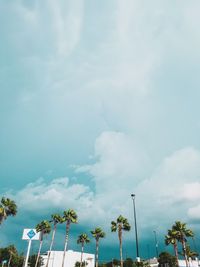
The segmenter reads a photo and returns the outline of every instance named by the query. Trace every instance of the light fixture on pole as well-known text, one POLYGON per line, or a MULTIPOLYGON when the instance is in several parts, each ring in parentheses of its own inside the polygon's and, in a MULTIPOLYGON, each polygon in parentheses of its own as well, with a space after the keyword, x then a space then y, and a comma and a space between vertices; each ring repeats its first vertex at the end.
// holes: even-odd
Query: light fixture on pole
POLYGON ((136 247, 136 258, 137 262, 140 262, 139 249, 138 240, 137 225, 136 211, 135 198, 135 194, 131 194, 131 197, 133 201, 133 209, 134 215, 135 231, 136 247))

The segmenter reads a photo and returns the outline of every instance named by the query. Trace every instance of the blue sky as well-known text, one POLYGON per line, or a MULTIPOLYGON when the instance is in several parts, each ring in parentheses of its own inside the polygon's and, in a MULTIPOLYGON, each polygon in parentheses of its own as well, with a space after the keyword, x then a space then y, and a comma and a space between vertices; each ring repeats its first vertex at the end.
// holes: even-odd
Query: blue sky
MULTIPOLYGON (((130 195, 133 191, 137 196, 139 232, 143 254, 146 255, 146 244, 150 243, 153 256, 153 229, 158 232, 161 247, 163 235, 175 220, 179 219, 188 223, 195 231, 199 231, 200 209, 200 146, 199 141, 200 125, 199 114, 200 84, 199 71, 200 47, 199 28, 199 1, 155 1, 131 0, 71 1, 57 0, 33 1, 23 0, 10 1, 0 0, 0 121, 1 125, 0 138, 0 162, 1 194, 15 199, 19 207, 19 213, 15 219, 8 219, 1 231, 1 242, 5 245, 20 239, 23 227, 32 227, 39 221, 46 218, 53 212, 70 208, 74 208, 79 215, 80 224, 74 228, 71 247, 75 248, 76 235, 84 229, 88 230, 100 224, 108 233, 102 249, 102 259, 110 250, 109 258, 117 254, 117 241, 109 231, 110 222, 120 214, 126 216, 133 222, 132 206, 130 195)), ((125 236, 125 250, 131 254, 134 241, 134 233, 125 236)), ((58 234, 57 248, 62 248, 61 240, 63 233, 62 228, 58 234)), ((22 241, 19 246, 22 250, 25 246, 22 241)))

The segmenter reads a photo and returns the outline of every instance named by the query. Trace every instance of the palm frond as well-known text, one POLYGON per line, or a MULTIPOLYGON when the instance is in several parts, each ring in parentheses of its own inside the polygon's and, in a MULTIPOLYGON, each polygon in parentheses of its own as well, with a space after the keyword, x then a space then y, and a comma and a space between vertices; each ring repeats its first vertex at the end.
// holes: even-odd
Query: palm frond
POLYGON ((82 234, 78 236, 77 243, 77 244, 81 244, 80 243, 84 245, 85 243, 89 243, 90 241, 90 240, 87 234, 83 233, 82 234))

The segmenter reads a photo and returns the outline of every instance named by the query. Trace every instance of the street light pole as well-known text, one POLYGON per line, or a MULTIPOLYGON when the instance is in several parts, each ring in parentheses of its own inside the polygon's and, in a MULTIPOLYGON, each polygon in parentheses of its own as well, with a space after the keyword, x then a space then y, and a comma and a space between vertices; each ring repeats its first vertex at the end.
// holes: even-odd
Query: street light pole
POLYGON ((156 256, 158 260, 158 247, 157 234, 155 230, 153 232, 154 234, 155 242, 156 256))
POLYGON ((133 201, 133 208, 134 216, 135 230, 136 246, 136 256, 137 256, 136 258, 138 262, 140 261, 139 252, 138 238, 137 227, 136 211, 135 202, 135 194, 131 194, 131 197, 133 201))

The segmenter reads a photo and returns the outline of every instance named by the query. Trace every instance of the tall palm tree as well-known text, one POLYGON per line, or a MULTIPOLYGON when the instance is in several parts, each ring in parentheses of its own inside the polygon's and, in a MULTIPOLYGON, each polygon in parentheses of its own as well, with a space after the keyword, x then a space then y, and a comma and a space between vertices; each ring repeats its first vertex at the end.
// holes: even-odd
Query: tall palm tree
POLYGON ((0 202, 0 225, 2 224, 4 220, 6 220, 8 216, 15 216, 17 213, 17 207, 16 203, 12 200, 8 198, 2 197, 1 201, 0 202))
POLYGON ((66 252, 68 243, 69 233, 71 223, 77 223, 78 221, 78 217, 75 211, 71 209, 68 210, 63 212, 63 222, 66 222, 66 232, 64 248, 63 258, 62 263, 62 267, 64 267, 64 264, 66 252))
POLYGON ((96 242, 96 246, 95 261, 95 266, 98 267, 98 256, 99 252, 98 254, 99 248, 99 242, 100 238, 104 238, 105 236, 105 232, 103 232, 103 230, 99 227, 97 228, 96 228, 92 231, 91 232, 92 236, 95 238, 96 242))
POLYGON ((178 255, 178 250, 177 239, 178 237, 177 232, 171 229, 172 230, 168 230, 168 234, 165 237, 165 243, 167 246, 171 244, 172 246, 173 244, 174 250, 174 251, 177 263, 177 266, 179 266, 178 255))
POLYGON ((44 220, 42 221, 38 224, 36 226, 36 231, 39 232, 40 232, 40 243, 37 257, 35 265, 35 267, 37 267, 39 260, 42 246, 43 242, 44 235, 49 234, 51 231, 51 226, 49 222, 50 221, 44 220))
POLYGON ((55 237, 56 229, 57 229, 57 225, 63 223, 63 218, 58 214, 55 214, 51 215, 51 220, 48 222, 53 223, 53 230, 51 242, 49 251, 47 260, 46 267, 48 267, 49 262, 51 253, 52 250, 55 237))
POLYGON ((90 240, 87 234, 83 233, 84 234, 79 235, 77 240, 77 244, 81 244, 81 256, 80 267, 82 267, 83 258, 84 246, 85 244, 90 242, 90 240))
POLYGON ((186 267, 188 267, 188 259, 186 251, 186 245, 187 239, 185 238, 189 237, 193 237, 194 235, 192 230, 191 229, 187 229, 186 224, 187 223, 183 223, 179 221, 176 221, 174 225, 172 226, 172 230, 176 232, 177 238, 178 241, 181 242, 183 251, 184 259, 185 257, 186 267))
POLYGON ((131 227, 127 219, 120 215, 117 219, 116 223, 115 221, 112 221, 111 224, 111 231, 114 232, 118 231, 118 235, 120 247, 120 257, 121 267, 123 267, 123 261, 122 244, 122 232, 125 231, 130 231, 131 227))

